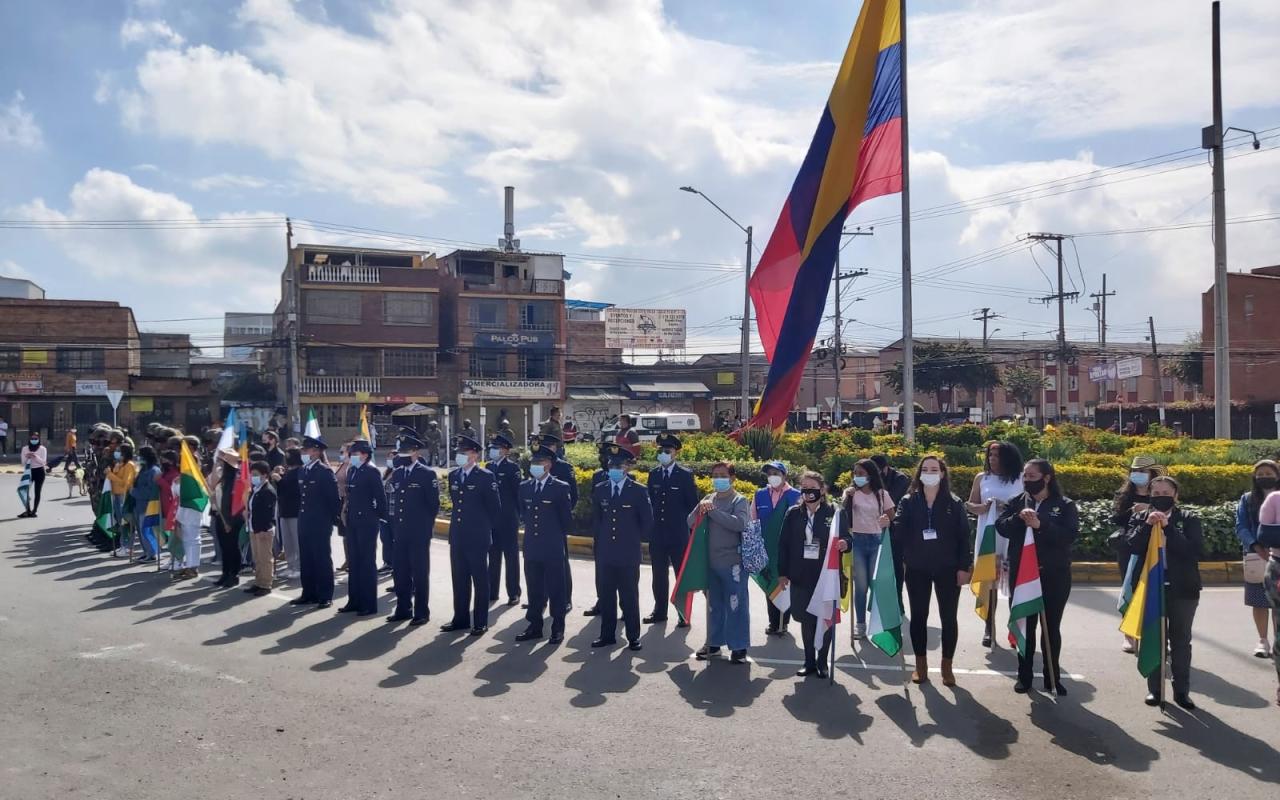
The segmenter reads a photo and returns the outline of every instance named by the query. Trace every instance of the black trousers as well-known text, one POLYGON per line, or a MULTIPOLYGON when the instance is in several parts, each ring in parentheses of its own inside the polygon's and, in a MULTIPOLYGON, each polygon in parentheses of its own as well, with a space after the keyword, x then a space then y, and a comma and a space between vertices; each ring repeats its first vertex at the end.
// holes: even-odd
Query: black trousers
POLYGON ((567 603, 565 599, 565 576, 563 560, 558 558, 547 560, 526 558, 524 564, 528 594, 528 608, 526 616, 530 629, 536 633, 541 634, 544 622, 544 609, 549 606, 552 620, 552 633, 564 634, 567 603))
POLYGON ((46 475, 46 469, 42 467, 33 467, 31 470, 31 491, 27 510, 34 512, 38 511, 42 492, 42 487, 45 481, 46 475))
POLYGON ((379 537, 381 548, 381 565, 394 568, 395 538, 393 526, 389 522, 379 521, 379 537))
MULTIPOLYGON (((1192 652, 1192 627, 1198 607, 1199 596, 1185 597, 1166 594, 1167 617, 1166 630, 1171 664, 1172 686, 1175 696, 1189 692, 1190 669, 1192 652)), ((1154 694, 1160 694, 1161 684, 1161 674, 1158 669, 1148 677, 1148 690, 1154 694)))
MULTIPOLYGON (((667 607, 670 602, 670 573, 678 574, 682 563, 687 543, 678 541, 668 541, 666 535, 655 532, 649 544, 649 551, 652 568, 652 585, 654 601, 654 616, 661 620, 667 618, 667 607)), ((677 609, 678 616, 682 610, 677 609)))
POLYGON ((633 642, 640 638, 640 617, 638 603, 640 565, 615 565, 597 564, 597 587, 600 592, 599 601, 599 616, 601 621, 600 638, 607 641, 615 640, 618 621, 618 609, 620 605, 625 626, 626 639, 633 642))
POLYGON ((305 526, 300 518, 299 523, 299 563, 302 594, 300 599, 316 603, 331 602, 334 594, 334 571, 331 549, 331 538, 333 527, 330 523, 315 524, 308 522, 305 526))
POLYGON ((907 567, 904 576, 910 611, 910 635, 913 653, 917 656, 925 656, 927 651, 927 629, 932 597, 936 595, 938 602, 941 630, 942 658, 953 659, 958 640, 958 608, 961 589, 956 580, 956 571, 952 569, 937 571, 918 570, 907 567))
POLYGON ((834 627, 826 632, 820 650, 816 648, 817 618, 807 611, 815 586, 800 587, 793 583, 791 587, 791 606, 795 619, 799 621, 801 626, 801 638, 804 657, 804 666, 811 669, 820 664, 826 666, 834 635, 834 627))
POLYGON ((475 628, 486 627, 488 623, 489 592, 488 579, 487 548, 483 550, 466 549, 450 545, 451 574, 453 589, 454 613, 452 622, 456 625, 475 628))
POLYGON ((360 614, 371 614, 377 612, 377 564, 376 551, 379 534, 377 522, 347 526, 345 539, 348 556, 348 600, 347 605, 360 614))
POLYGON ((238 531, 237 527, 228 526, 219 515, 215 514, 213 520, 214 531, 221 553, 221 574, 224 579, 238 579, 238 575, 242 567, 242 562, 238 531))
MULTIPOLYGON (((1041 570, 1040 579, 1045 608, 1046 633, 1052 653, 1052 673, 1061 682, 1060 660, 1062 644, 1061 621, 1071 592, 1072 582, 1070 572, 1047 571, 1041 570)), ((1019 656, 1018 672, 1020 683, 1029 687, 1033 680, 1035 654, 1040 634, 1039 615, 1026 619, 1026 654, 1019 656)), ((1041 653, 1041 659, 1045 682, 1049 681, 1050 660, 1047 653, 1041 653)))
POLYGON ((564 568, 566 591, 565 597, 566 599, 566 609, 572 606, 573 580, 567 546, 566 543, 566 552, 564 562, 564 568))
POLYGON ((423 619, 429 618, 428 597, 430 561, 430 533, 411 534, 401 530, 394 538, 393 580, 397 602, 395 615, 423 619))
POLYGON ((493 529, 493 539, 488 556, 488 564, 489 601, 496 602, 499 598, 499 589, 503 585, 500 580, 504 562, 506 569, 506 591, 509 599, 518 599, 521 595, 518 530, 518 520, 512 519, 503 521, 493 529))

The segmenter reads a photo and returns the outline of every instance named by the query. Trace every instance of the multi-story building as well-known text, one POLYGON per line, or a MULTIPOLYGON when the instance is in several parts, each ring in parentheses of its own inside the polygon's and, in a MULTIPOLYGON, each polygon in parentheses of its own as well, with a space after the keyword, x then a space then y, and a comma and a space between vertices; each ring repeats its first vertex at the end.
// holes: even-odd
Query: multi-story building
MULTIPOLYGON (((1228 273, 1227 280, 1229 361, 1231 385, 1231 399, 1239 402, 1271 403, 1280 402, 1280 370, 1276 366, 1280 357, 1280 284, 1280 265, 1254 269, 1247 273, 1228 273)), ((1214 317, 1215 289, 1211 286, 1202 296, 1202 345, 1205 355, 1203 368, 1205 393, 1211 396, 1215 394, 1215 340, 1214 317)))
MULTIPOLYGON (((428 415, 438 414, 441 397, 439 366, 442 278, 435 255, 409 251, 299 244, 292 248, 282 277, 282 299, 273 318, 276 339, 289 340, 290 315, 296 312, 298 404, 303 419, 313 407, 324 435, 332 444, 350 438, 357 429, 360 406, 367 405, 376 426, 385 432, 392 427, 391 411, 413 402, 426 407, 428 415)), ((290 400, 291 347, 273 348, 270 366, 278 382, 281 406, 290 400)))
POLYGON ((272 313, 225 312, 223 338, 224 358, 231 359, 250 360, 255 358, 256 354, 269 343, 273 334, 274 321, 272 313))

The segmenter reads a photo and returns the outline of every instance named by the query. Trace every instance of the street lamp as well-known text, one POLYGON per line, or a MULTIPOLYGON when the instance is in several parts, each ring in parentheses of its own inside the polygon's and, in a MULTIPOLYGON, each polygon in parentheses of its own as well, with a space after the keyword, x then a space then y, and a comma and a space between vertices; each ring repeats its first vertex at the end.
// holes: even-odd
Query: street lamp
POLYGON ((735 219, 709 197, 694 187, 688 185, 679 187, 681 191, 699 195, 736 226, 746 234, 746 257, 744 267, 743 313, 742 317, 740 351, 741 363, 740 367, 741 379, 740 416, 744 423, 750 418, 750 397, 749 334, 750 308, 749 282, 751 277, 753 247, 752 243, 753 231, 752 226, 744 226, 735 219))

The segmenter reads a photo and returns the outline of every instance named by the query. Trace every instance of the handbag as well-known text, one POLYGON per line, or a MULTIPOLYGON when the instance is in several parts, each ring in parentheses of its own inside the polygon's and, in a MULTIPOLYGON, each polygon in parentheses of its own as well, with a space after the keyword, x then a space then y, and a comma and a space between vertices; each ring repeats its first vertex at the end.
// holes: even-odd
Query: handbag
POLYGON ((1257 537, 1257 542, 1262 545, 1269 548, 1280 548, 1280 525, 1272 524, 1260 524, 1258 528, 1257 537))
POLYGON ((1254 552, 1244 554, 1243 563, 1244 582, 1251 584, 1260 584, 1264 582, 1266 573, 1267 561, 1258 554, 1254 552))
POLYGON ((768 567, 768 555, 758 520, 751 520, 743 533, 739 549, 742 560, 742 567, 749 574, 756 574, 768 567))

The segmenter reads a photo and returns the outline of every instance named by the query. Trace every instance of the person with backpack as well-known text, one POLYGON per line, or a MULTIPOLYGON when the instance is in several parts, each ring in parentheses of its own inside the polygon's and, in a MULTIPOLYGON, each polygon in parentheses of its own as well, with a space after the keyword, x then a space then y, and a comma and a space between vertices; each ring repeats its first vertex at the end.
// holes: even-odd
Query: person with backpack
POLYGON ((687 517, 691 528, 705 515, 708 522, 708 627, 706 645, 695 653, 698 660, 707 660, 719 654, 722 646, 727 645, 731 651, 731 664, 746 664, 750 635, 749 602, 748 592, 749 576, 743 565, 741 545, 751 519, 750 502, 734 490, 735 466, 730 462, 721 461, 713 465, 711 472, 713 489, 687 517))

